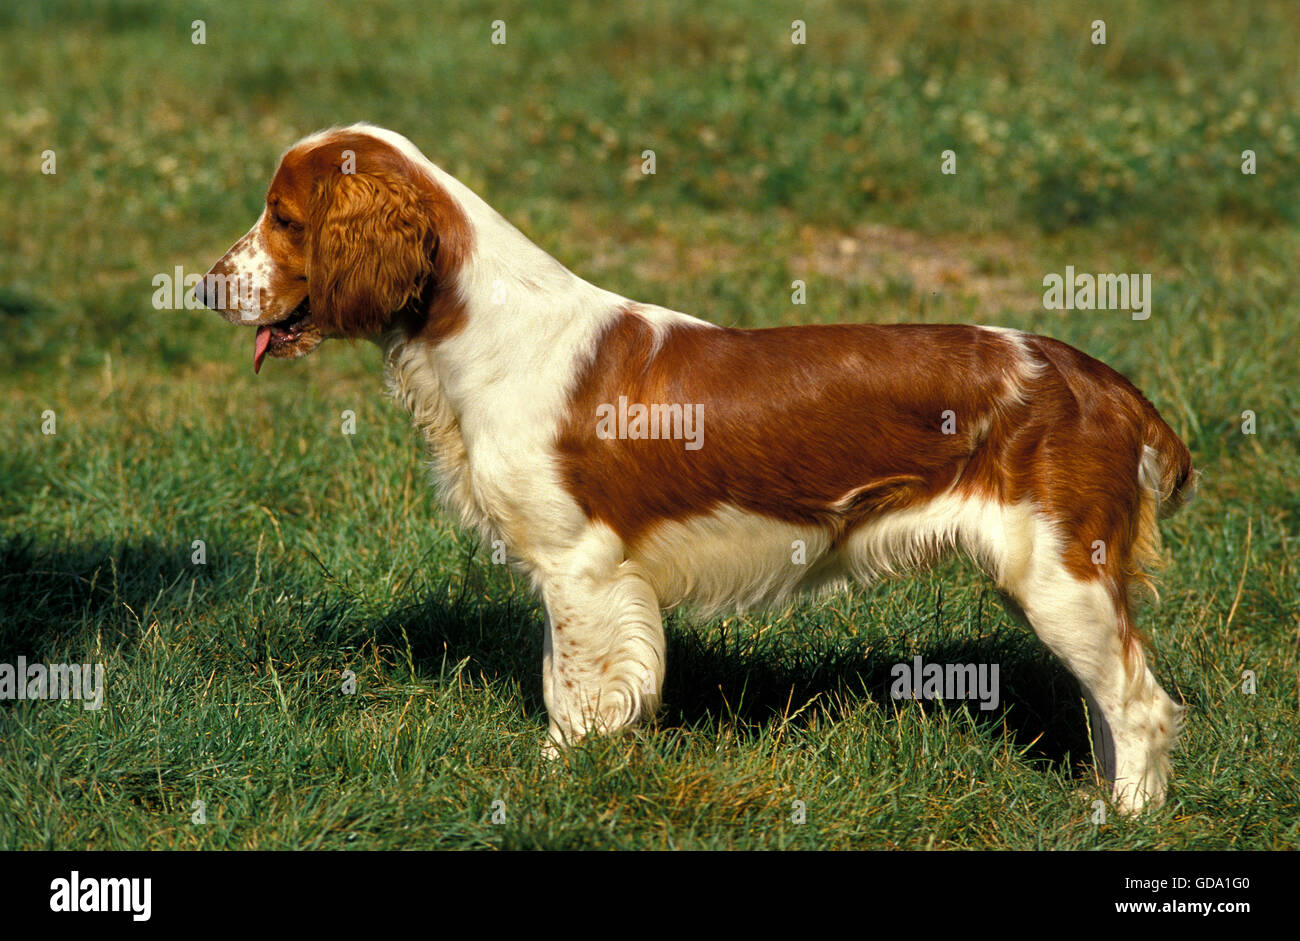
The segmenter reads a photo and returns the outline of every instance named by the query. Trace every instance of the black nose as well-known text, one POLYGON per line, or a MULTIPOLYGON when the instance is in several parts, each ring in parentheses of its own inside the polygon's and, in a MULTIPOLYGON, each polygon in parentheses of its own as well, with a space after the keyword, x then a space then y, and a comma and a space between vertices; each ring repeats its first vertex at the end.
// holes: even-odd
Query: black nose
POLYGON ((206 280, 202 279, 193 287, 193 294, 197 302, 204 307, 210 306, 205 298, 205 293, 204 288, 206 280))

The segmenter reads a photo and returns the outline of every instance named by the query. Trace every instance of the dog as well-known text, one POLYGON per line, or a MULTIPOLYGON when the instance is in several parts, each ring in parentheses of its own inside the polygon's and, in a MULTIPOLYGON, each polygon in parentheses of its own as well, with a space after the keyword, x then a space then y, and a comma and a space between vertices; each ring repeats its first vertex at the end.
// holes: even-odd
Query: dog
POLYGON ((600 289, 570 272, 398 133, 360 123, 310 135, 285 151, 268 189, 265 210, 195 288, 199 300, 233 323, 254 327, 253 361, 306 356, 329 338, 366 338, 382 349, 388 386, 428 442, 442 498, 464 525, 503 545, 543 601, 546 613, 542 676, 550 755, 589 734, 626 728, 657 711, 666 667, 661 611, 687 601, 705 612, 779 605, 797 593, 892 575, 961 550, 980 566, 1081 684, 1089 709, 1095 752, 1118 807, 1130 813, 1163 802, 1181 712, 1151 674, 1132 614, 1134 591, 1160 557, 1157 521, 1192 496, 1196 479, 1189 451, 1140 391, 1118 372, 1061 342, 1004 328, 968 325, 816 325, 751 329, 726 328, 600 289))

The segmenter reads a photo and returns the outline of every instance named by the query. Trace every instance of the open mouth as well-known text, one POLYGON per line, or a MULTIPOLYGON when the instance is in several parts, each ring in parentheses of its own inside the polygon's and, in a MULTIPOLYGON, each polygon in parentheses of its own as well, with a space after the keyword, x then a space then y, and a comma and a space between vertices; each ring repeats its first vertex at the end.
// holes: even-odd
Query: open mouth
POLYGON ((255 339, 254 360, 254 371, 257 373, 266 354, 281 355, 290 352, 292 348, 303 336, 312 323, 308 302, 305 298, 286 319, 275 323, 258 326, 255 339))

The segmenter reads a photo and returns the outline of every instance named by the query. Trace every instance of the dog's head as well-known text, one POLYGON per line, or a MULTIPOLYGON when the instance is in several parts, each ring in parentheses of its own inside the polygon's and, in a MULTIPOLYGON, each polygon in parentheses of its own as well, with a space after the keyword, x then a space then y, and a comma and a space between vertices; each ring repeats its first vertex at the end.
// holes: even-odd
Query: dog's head
POLYGON ((265 355, 292 359, 312 353, 326 337, 373 338, 400 324, 413 332, 419 330, 440 287, 449 287, 452 270, 468 249, 469 230, 462 210, 418 160, 422 159, 404 138, 364 126, 325 131, 298 142, 285 153, 267 191, 265 208, 251 229, 226 252, 195 289, 197 299, 233 323, 257 327, 253 367, 258 370, 265 355))

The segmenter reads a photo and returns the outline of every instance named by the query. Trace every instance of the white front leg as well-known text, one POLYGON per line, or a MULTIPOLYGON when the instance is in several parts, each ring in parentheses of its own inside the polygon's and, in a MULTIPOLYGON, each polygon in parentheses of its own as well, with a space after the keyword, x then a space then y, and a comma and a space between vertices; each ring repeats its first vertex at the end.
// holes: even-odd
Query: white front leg
POLYGON ((543 693, 551 720, 546 754, 553 756, 591 732, 611 733, 653 714, 659 706, 665 669, 665 644, 658 599, 634 563, 625 561, 603 571, 589 569, 578 574, 551 576, 543 583, 542 592, 547 614, 543 669, 543 693))

